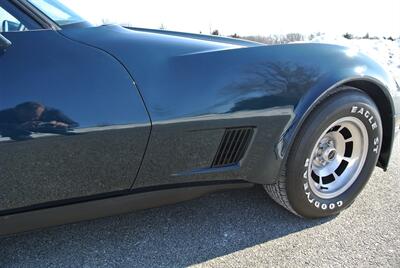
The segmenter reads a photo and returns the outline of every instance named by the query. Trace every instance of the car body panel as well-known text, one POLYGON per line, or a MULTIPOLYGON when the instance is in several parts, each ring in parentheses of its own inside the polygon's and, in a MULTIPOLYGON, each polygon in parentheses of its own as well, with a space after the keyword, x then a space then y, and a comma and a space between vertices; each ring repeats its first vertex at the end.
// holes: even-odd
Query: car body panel
POLYGON ((212 169, 207 172, 207 178, 222 179, 229 177, 241 178, 256 183, 272 183, 276 178, 298 128, 319 97, 346 82, 369 79, 380 85, 382 90, 387 97, 394 116, 399 105, 399 91, 390 75, 369 57, 341 46, 322 44, 295 44, 270 46, 241 43, 237 44, 219 42, 193 39, 184 35, 180 36, 173 32, 152 31, 125 29, 119 26, 110 25, 94 28, 63 30, 61 33, 72 39, 104 50, 119 59, 131 73, 137 84, 147 106, 153 123, 153 131, 147 152, 135 186, 140 187, 190 181, 200 179, 196 170, 209 168, 212 158, 224 129, 228 127, 253 126, 258 130, 247 158, 241 164, 240 169, 226 169, 225 175, 212 169), (165 161, 171 154, 175 157, 165 161), (175 175, 185 173, 183 178, 175 175))
POLYGON ((0 198, 0 211, 11 210, 56 201, 87 196, 116 191, 129 190, 137 174, 149 136, 151 126, 149 117, 141 98, 128 72, 112 57, 100 50, 71 41, 54 31, 46 30, 34 32, 3 33, 13 44, 6 52, 0 55, 0 124, 2 136, 0 140, 1 185, 0 198), (13 117, 17 112, 16 106, 27 102, 34 102, 42 104, 55 116, 66 118, 50 118, 43 121, 74 121, 70 129, 62 130, 39 127, 27 132, 19 132, 19 122, 13 117))

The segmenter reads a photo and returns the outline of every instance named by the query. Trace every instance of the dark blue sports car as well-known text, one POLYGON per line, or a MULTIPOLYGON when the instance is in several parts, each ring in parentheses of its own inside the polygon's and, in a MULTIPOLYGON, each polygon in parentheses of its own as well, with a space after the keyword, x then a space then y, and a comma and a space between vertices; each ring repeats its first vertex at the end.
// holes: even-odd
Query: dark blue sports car
POLYGON ((400 123, 400 88, 390 73, 367 56, 346 47, 323 44, 296 44, 269 46, 243 40, 149 29, 125 28, 114 25, 94 26, 56 0, 0 0, 0 235, 37 228, 127 212, 185 200, 213 191, 262 185, 274 200, 295 214, 307 218, 317 218, 336 214, 349 207, 366 184, 375 166, 387 170, 394 138, 400 123))

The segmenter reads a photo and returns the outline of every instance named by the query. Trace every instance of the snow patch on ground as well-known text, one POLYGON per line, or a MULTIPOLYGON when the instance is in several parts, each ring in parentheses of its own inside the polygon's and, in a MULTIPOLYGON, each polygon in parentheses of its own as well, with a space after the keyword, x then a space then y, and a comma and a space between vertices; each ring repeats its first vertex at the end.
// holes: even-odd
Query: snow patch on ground
POLYGON ((397 82, 400 84, 400 38, 394 41, 383 39, 352 39, 350 40, 343 37, 323 35, 314 38, 311 42, 321 43, 325 43, 343 45, 349 47, 354 48, 366 54, 378 62, 383 66, 388 67, 393 74, 397 82))

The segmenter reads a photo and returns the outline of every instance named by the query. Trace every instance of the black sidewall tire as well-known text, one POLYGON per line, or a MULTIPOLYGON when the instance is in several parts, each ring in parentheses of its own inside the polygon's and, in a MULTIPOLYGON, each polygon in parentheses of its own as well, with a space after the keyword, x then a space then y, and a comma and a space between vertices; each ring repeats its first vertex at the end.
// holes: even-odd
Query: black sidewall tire
POLYGON ((287 167, 287 190, 289 202, 294 210, 303 217, 312 218, 319 218, 334 215, 351 205, 367 183, 376 165, 379 155, 382 142, 382 125, 378 110, 373 101, 363 93, 356 90, 347 88, 346 92, 340 92, 330 97, 315 109, 304 124, 292 148, 287 167), (350 116, 355 117, 361 120, 367 129, 369 142, 367 157, 362 170, 356 180, 349 189, 339 196, 331 199, 323 199, 314 194, 309 186, 308 177, 305 176, 308 169, 306 162, 311 162, 311 160, 307 160, 311 155, 316 142, 326 129, 334 122, 342 118, 350 116))

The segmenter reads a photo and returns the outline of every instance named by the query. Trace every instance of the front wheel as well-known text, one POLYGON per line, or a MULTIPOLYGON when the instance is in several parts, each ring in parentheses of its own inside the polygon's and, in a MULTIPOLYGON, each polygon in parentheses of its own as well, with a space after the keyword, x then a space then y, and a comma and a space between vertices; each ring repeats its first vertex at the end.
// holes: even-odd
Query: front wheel
POLYGON ((292 212, 303 217, 312 218, 318 218, 337 214, 351 205, 368 181, 377 162, 382 142, 382 125, 380 116, 377 108, 373 101, 364 93, 357 89, 349 87, 343 87, 336 93, 321 102, 311 113, 303 125, 293 144, 282 175, 275 184, 265 185, 265 189, 274 200, 292 212))

